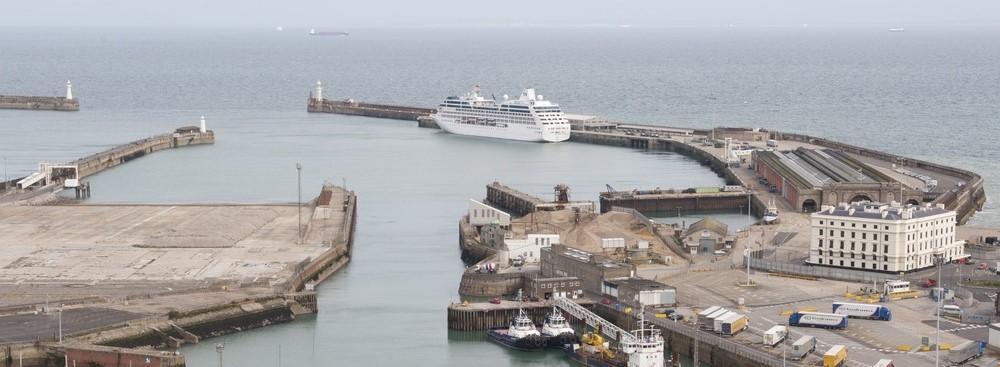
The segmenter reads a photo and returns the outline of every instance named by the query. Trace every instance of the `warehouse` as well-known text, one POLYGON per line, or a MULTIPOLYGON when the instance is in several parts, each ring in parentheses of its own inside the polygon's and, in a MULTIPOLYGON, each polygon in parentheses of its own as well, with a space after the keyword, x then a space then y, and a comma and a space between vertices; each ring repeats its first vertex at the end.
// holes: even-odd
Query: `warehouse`
POLYGON ((602 285, 602 295, 617 303, 634 308, 649 307, 673 307, 676 303, 676 288, 652 280, 637 278, 619 278, 605 280, 602 285))

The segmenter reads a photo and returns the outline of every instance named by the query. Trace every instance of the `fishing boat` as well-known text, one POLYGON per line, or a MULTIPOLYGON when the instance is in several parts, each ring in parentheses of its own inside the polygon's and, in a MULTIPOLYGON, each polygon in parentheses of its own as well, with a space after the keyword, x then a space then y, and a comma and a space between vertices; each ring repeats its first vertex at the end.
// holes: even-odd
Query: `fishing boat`
POLYGON ((763 216, 763 220, 765 224, 778 224, 778 217, 779 213, 777 208, 773 200, 770 200, 763 216))
POLYGON ((527 351, 538 351, 544 349, 547 345, 546 340, 541 334, 531 319, 524 311, 520 304, 522 298, 522 293, 519 289, 517 298, 519 303, 518 313, 511 321, 507 328, 494 328, 487 331, 487 336, 492 340, 502 345, 516 350, 527 351))
POLYGON ((569 324, 567 320, 557 308, 553 306, 552 312, 546 315, 541 332, 542 336, 546 339, 548 347, 555 348, 563 348, 565 345, 577 343, 579 339, 577 337, 574 330, 569 324))

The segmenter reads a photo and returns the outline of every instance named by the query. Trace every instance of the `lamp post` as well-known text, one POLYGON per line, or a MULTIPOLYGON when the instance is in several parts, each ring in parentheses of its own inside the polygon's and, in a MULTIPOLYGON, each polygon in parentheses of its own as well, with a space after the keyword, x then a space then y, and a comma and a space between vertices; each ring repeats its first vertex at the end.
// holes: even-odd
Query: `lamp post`
POLYGON ((940 316, 943 298, 944 289, 941 280, 942 263, 943 257, 939 254, 935 254, 935 261, 938 267, 938 293, 936 303, 936 326, 935 349, 935 366, 938 367, 940 362, 940 316))
POLYGON ((215 347, 216 351, 218 355, 218 367, 223 367, 223 356, 224 344, 218 343, 215 347))
POLYGON ((63 341, 63 335, 62 320, 63 308, 61 304, 60 307, 58 311, 58 340, 61 345, 63 341))
POLYGON ((298 243, 301 244, 302 242, 302 227, 301 208, 302 204, 301 193, 301 174, 302 166, 300 163, 296 163, 298 187, 297 213, 298 215, 298 233, 298 243))
POLYGON ((747 192, 747 208, 748 212, 747 221, 747 244, 745 250, 746 258, 746 262, 747 280, 746 285, 748 288, 751 284, 750 267, 750 261, 752 241, 752 231, 751 208, 751 201, 752 191, 748 187, 747 192))

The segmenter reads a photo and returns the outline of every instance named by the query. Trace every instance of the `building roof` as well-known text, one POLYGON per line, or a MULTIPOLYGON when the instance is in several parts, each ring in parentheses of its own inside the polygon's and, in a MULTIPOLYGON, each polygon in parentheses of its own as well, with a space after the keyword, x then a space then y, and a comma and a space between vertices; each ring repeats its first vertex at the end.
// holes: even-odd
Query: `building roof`
POLYGON ((541 251, 546 251, 548 250, 559 256, 570 258, 583 263, 593 264, 605 268, 617 268, 626 267, 626 264, 612 260, 606 257, 590 253, 574 248, 563 245, 554 245, 547 248, 542 248, 541 251))
POLYGON ((829 216, 849 218, 858 218, 888 220, 892 221, 910 219, 916 219, 948 213, 953 211, 946 210, 943 206, 929 206, 931 205, 919 206, 909 205, 903 206, 898 203, 892 203, 888 204, 875 202, 862 201, 848 204, 844 203, 837 206, 824 206, 820 211, 812 214, 819 216, 829 216))
POLYGON ((652 280, 640 278, 619 278, 615 279, 609 279, 604 281, 619 287, 627 287, 640 290, 658 290, 675 289, 674 287, 652 280))
POLYGON ((809 149, 801 147, 791 151, 757 152, 757 159, 765 162, 780 173, 783 178, 790 181, 800 188, 817 188, 833 183, 864 184, 892 182, 892 179, 879 171, 841 151, 830 149, 809 149))
POLYGON ((688 235, 699 233, 705 230, 715 233, 721 236, 724 236, 728 234, 728 225, 710 217, 706 217, 690 225, 683 235, 685 237, 690 236, 688 235))

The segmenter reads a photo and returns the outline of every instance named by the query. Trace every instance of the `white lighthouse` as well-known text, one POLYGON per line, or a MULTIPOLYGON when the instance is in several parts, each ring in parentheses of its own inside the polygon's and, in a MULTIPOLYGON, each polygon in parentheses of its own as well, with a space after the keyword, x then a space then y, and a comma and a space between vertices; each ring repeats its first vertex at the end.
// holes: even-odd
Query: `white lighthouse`
POLYGON ((66 88, 66 98, 67 100, 71 100, 73 99, 72 92, 72 86, 70 81, 68 80, 67 79, 66 88))
POLYGON ((202 115, 200 121, 200 131, 201 133, 205 133, 207 132, 205 116, 202 115))
POLYGON ((315 89, 313 96, 314 100, 318 102, 322 102, 323 97, 322 96, 322 86, 321 81, 317 81, 315 89))

